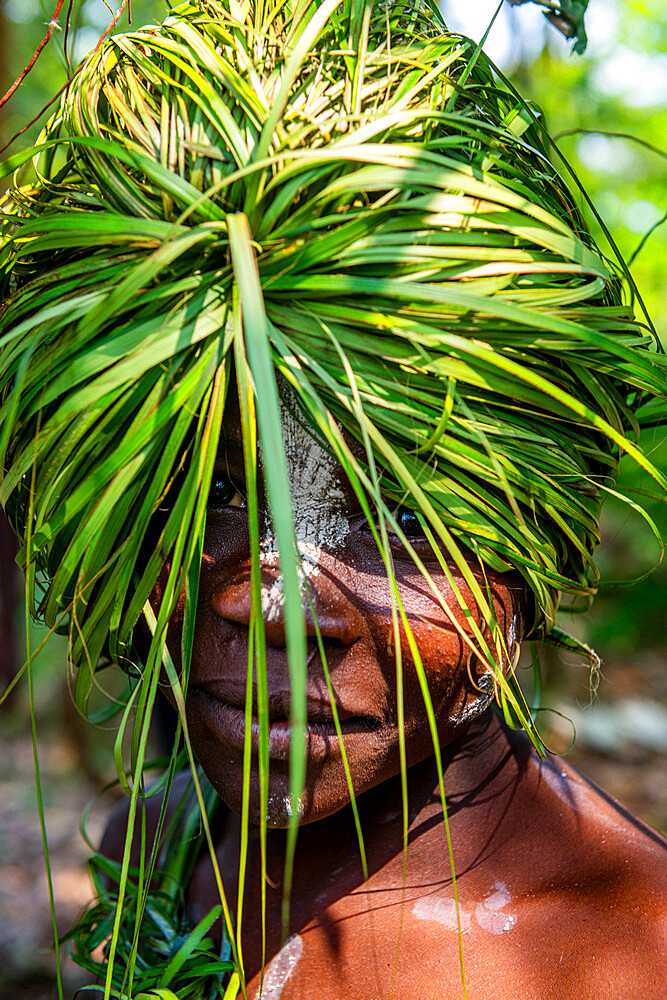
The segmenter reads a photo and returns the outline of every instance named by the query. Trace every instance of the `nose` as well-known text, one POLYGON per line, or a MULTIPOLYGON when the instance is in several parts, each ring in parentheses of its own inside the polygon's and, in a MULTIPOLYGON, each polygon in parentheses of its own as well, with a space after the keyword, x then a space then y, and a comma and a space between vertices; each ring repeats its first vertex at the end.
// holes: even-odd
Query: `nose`
MULTIPOLYGON (((359 613, 326 572, 320 569, 316 574, 312 574, 307 585, 302 585, 303 610, 307 636, 315 638, 317 634, 315 622, 324 641, 332 640, 343 645, 352 645, 361 634, 361 619, 359 613)), ((275 648, 285 648, 286 642, 282 578, 276 570, 270 571, 262 570, 262 601, 266 640, 269 645, 275 648)), ((220 618, 231 623, 248 627, 250 622, 251 601, 250 571, 243 579, 223 584, 215 589, 211 598, 211 607, 220 618)))

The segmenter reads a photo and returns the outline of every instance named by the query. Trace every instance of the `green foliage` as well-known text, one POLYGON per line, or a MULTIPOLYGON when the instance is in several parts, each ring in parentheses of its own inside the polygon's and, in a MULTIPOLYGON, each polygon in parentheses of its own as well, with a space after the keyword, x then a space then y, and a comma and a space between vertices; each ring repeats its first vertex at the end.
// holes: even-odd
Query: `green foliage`
MULTIPOLYGON (((213 1000, 224 995, 224 983, 235 966, 229 959, 231 949, 223 934, 221 951, 215 948, 207 933, 223 911, 223 906, 214 907, 193 929, 186 918, 184 895, 194 864, 205 844, 192 783, 181 799, 178 810, 166 830, 154 872, 131 868, 123 890, 124 904, 121 908, 122 919, 116 933, 116 959, 112 971, 110 996, 122 1000, 132 995, 139 1000, 143 993, 164 998, 177 997, 181 1000, 213 1000)), ((113 934, 122 878, 122 865, 96 854, 88 864, 97 898, 65 940, 70 940, 75 961, 98 979, 106 974, 110 940, 113 934)), ((209 785, 206 793, 208 813, 212 816, 220 804, 209 785)))
MULTIPOLYGON (((115 661, 133 678, 115 752, 119 775, 131 797, 124 858, 104 911, 94 910, 85 934, 109 936, 106 996, 127 972, 140 989, 161 985, 165 963, 208 961, 208 944, 188 937, 129 875, 130 834, 141 807, 141 780, 150 718, 161 669, 166 670, 189 742, 184 714, 207 498, 231 379, 241 405, 253 562, 253 608, 250 626, 261 675, 262 637, 255 459, 259 437, 285 586, 294 747, 305 717, 305 650, 297 549, 280 433, 279 386, 289 386, 310 426, 323 438, 346 472, 385 559, 396 606, 422 686, 431 730, 434 711, 394 577, 386 530, 396 533, 447 610, 394 514, 406 502, 417 511, 445 572, 461 571, 492 633, 489 643, 475 622, 471 649, 494 670, 506 713, 532 729, 519 689, 502 675, 507 656, 488 601, 470 569, 471 562, 520 573, 534 599, 536 633, 552 626, 560 592, 588 599, 598 586, 594 558, 600 504, 624 451, 664 489, 667 482, 637 446, 637 410, 665 393, 665 365, 649 330, 634 319, 617 268, 598 250, 549 152, 549 142, 531 107, 504 85, 475 44, 447 33, 435 10, 408 2, 391 7, 341 0, 280 6, 203 0, 175 7, 163 25, 112 37, 86 59, 36 146, 7 160, 4 173, 20 170, 2 209, 0 344, 2 499, 22 543, 21 555, 35 612, 53 627, 68 619, 77 704, 85 711, 100 662, 115 661), (166 643, 166 626, 183 591, 186 623, 179 676, 166 643), (149 970, 141 970, 130 910, 148 912, 149 970), (134 628, 142 615, 154 638, 141 660, 134 646, 134 628), (149 600, 159 574, 167 566, 159 609, 149 600), (135 712, 129 764, 121 737, 135 712), (362 458, 349 449, 343 430, 362 445, 362 458)), ((305 763, 295 751, 290 758, 292 794, 300 794, 305 763)), ((295 810, 284 886, 287 898, 297 819, 295 810)), ((231 942, 234 934, 220 882, 221 903, 231 942)), ((212 849, 202 796, 204 832, 212 849)))
MULTIPOLYGON (((215 907, 194 929, 185 917, 183 903, 176 911, 170 897, 153 890, 141 900, 133 880, 129 878, 125 892, 125 901, 110 996, 123 1000, 126 996, 124 981, 136 948, 134 964, 133 991, 134 998, 154 988, 165 989, 168 985, 172 992, 167 995, 184 1000, 210 1000, 224 995, 226 975, 235 968, 232 962, 221 959, 210 938, 204 936, 212 923, 222 915, 222 906, 215 907), (134 940, 136 906, 141 906, 142 916, 138 941, 134 940)), ((79 965, 98 978, 106 972, 106 958, 96 961, 93 956, 96 949, 111 936, 119 894, 105 883, 120 884, 121 866, 96 856, 89 865, 98 899, 80 921, 73 933, 74 945, 73 956, 79 965)))
MULTIPOLYGON (((619 4, 604 4, 604 17, 598 25, 591 21, 589 48, 583 58, 563 59, 551 40, 536 58, 514 69, 513 79, 541 108, 546 124, 577 173, 628 263, 664 346, 667 327, 667 300, 664 294, 664 262, 667 249, 667 224, 657 225, 667 210, 665 172, 667 109, 659 94, 659 70, 667 44, 667 25, 660 0, 630 1, 619 4)), ((664 652, 662 620, 667 602, 667 561, 648 578, 643 577, 660 558, 660 550, 641 518, 632 514, 627 505, 610 496, 604 505, 601 529, 603 544, 597 555, 602 585, 590 614, 577 619, 575 627, 608 663, 627 659, 640 665, 647 652, 664 652), (615 586, 618 581, 637 580, 634 586, 615 586)), ((622 462, 619 490, 625 495, 635 498, 665 532, 665 498, 633 463, 622 462)), ((658 468, 667 469, 663 426, 645 434, 643 448, 658 468)), ((594 235, 602 236, 599 222, 584 204, 583 208, 594 235)), ((572 617, 564 619, 566 627, 573 628, 572 617)))
MULTIPOLYGON (((659 94, 660 64, 667 45, 667 26, 659 0, 609 5, 603 36, 593 34, 584 58, 563 59, 552 44, 547 44, 535 59, 517 67, 512 76, 517 86, 536 101, 551 132, 571 163, 576 164, 577 174, 628 262, 645 234, 667 211, 665 172, 667 109, 659 94)), ((663 338, 667 329, 667 307, 663 290, 664 257, 667 247, 667 225, 655 229, 630 267, 658 332, 663 338)), ((602 234, 595 217, 584 209, 593 233, 598 239, 602 234)))
MULTIPOLYGON (((120 658, 182 522, 183 490, 136 588, 133 563, 165 493, 202 435, 183 414, 200 412, 215 369, 232 343, 229 323, 232 286, 226 219, 244 211, 261 252, 258 263, 268 319, 276 329, 275 362, 302 395, 304 369, 327 411, 358 436, 330 351, 340 341, 364 379, 367 409, 392 444, 376 445, 385 496, 396 503, 415 481, 428 493, 428 518, 498 569, 514 564, 526 578, 548 620, 555 590, 586 593, 596 584, 590 562, 598 499, 589 477, 594 466, 613 470, 620 428, 631 427, 616 385, 598 377, 612 363, 631 393, 660 390, 661 359, 633 348, 649 343, 619 301, 617 279, 587 245, 582 225, 543 152, 541 136, 514 97, 497 86, 482 55, 457 93, 466 48, 445 35, 399 50, 408 22, 396 15, 390 76, 381 41, 340 79, 337 49, 324 58, 298 43, 282 78, 270 47, 238 48, 239 29, 193 10, 156 31, 119 36, 91 56, 50 127, 34 166, 46 182, 14 192, 15 208, 6 212, 6 288, 17 288, 2 318, 14 346, 5 356, 4 379, 17 383, 4 408, 11 415, 21 398, 23 447, 15 440, 3 492, 10 512, 24 510, 20 481, 35 457, 35 437, 43 455, 56 447, 55 463, 39 461, 35 530, 30 553, 50 583, 39 609, 50 624, 74 601, 76 622, 87 623, 91 587, 95 584, 95 623, 73 637, 73 661, 96 663, 110 635, 112 656, 120 658), (394 475, 393 444, 412 452, 428 441, 440 420, 441 386, 455 397, 454 417, 425 457, 409 457, 403 476, 394 475), (573 446, 568 413, 603 431, 593 453, 573 446), (559 379, 545 382, 550 350, 559 360, 559 379), (58 365, 41 349, 58 335, 58 365), (57 485, 57 494, 40 483, 40 469, 57 485), (456 111, 431 110, 445 99, 456 111), (55 501, 68 489, 67 511, 55 501), (100 448, 114 434, 113 454, 100 448), (79 447, 80 465, 66 460, 79 447)), ((352 29, 383 37, 385 15, 352 29)), ((320 37, 348 30, 333 17, 320 37)))

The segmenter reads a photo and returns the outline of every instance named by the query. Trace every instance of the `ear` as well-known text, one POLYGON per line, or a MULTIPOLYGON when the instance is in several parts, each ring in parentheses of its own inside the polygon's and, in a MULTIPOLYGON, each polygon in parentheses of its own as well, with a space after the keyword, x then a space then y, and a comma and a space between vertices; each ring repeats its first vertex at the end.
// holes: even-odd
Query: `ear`
POLYGON ((508 588, 508 601, 504 635, 507 652, 507 662, 504 667, 506 673, 516 668, 520 654, 521 644, 528 632, 529 610, 530 605, 529 600, 530 594, 527 586, 519 575, 513 572, 508 588))
MULTIPOLYGON (((520 654, 521 644, 527 632, 529 601, 529 593, 525 583, 516 572, 498 573, 487 570, 485 579, 490 589, 496 619, 502 635, 502 669, 504 674, 508 674, 516 668, 520 654)), ((471 682, 479 690, 487 694, 490 701, 497 682, 493 673, 477 656, 473 655, 468 662, 468 671, 471 682)), ((491 629, 480 620, 485 642, 491 647, 492 643, 491 629)))

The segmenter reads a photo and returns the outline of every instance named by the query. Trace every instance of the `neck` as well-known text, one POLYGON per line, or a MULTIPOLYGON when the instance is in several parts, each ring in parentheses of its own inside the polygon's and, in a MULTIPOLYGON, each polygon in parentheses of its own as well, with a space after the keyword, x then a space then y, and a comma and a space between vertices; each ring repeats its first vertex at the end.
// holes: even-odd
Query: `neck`
MULTIPOLYGON (((454 833, 474 851, 480 850, 506 811, 531 752, 529 743, 523 735, 508 731, 496 713, 490 710, 471 724, 461 736, 441 749, 441 755, 447 814, 454 833)), ((442 820, 443 811, 436 757, 432 756, 407 770, 407 817, 404 805, 402 781, 400 774, 358 797, 357 804, 370 872, 378 869, 403 850, 404 828, 407 824, 411 843, 442 820)), ((313 857, 322 855, 322 843, 328 846, 324 855, 354 858, 362 877, 358 838, 352 807, 347 807, 326 818, 301 826, 297 842, 297 872, 300 858, 309 866, 313 857)), ((268 829, 266 833, 267 872, 272 881, 281 882, 287 842, 287 830, 268 829)), ((252 827, 249 834, 249 864, 260 865, 260 831, 252 827)), ((229 813, 224 839, 239 842, 241 830, 240 817, 229 813)))
MULTIPOLYGON (((455 851, 457 876, 464 873, 474 882, 481 878, 484 891, 488 888, 484 867, 516 832, 517 820, 513 808, 524 809, 520 782, 533 756, 526 738, 508 731, 496 714, 490 711, 470 725, 463 735, 441 749, 450 837, 455 851)), ((437 769, 432 756, 410 768, 407 774, 407 822, 400 774, 357 798, 357 802, 370 883, 375 889, 393 891, 404 883, 409 868, 413 884, 419 884, 430 872, 443 887, 451 881, 446 835, 437 769)), ((358 837, 351 807, 300 828, 296 847, 291 896, 291 925, 298 931, 339 898, 354 898, 365 882, 358 837)), ((262 885, 266 885, 267 919, 272 952, 280 950, 281 904, 287 841, 286 830, 266 830, 266 863, 263 867, 259 829, 250 829, 244 893, 246 914, 255 914, 248 924, 249 946, 257 961, 259 938, 252 933, 260 914, 262 885)), ((229 812, 219 833, 217 855, 232 912, 237 908, 241 827, 239 816, 229 812)), ((218 899, 209 861, 202 859, 189 886, 189 906, 192 919, 200 920, 218 899)))

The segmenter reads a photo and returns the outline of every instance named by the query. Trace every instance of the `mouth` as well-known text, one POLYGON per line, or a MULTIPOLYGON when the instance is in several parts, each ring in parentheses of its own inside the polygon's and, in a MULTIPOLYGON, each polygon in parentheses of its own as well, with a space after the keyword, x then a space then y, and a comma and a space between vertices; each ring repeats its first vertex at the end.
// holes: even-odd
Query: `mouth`
MULTIPOLYGON (((188 695, 188 706, 191 711, 202 712, 206 721, 221 741, 237 750, 244 748, 246 735, 246 710, 244 705, 233 704, 220 695, 202 687, 194 687, 188 695)), ((308 697, 305 730, 305 747, 308 758, 324 757, 338 750, 340 739, 331 703, 308 697)), ((288 761, 290 751, 292 727, 289 718, 289 705, 285 705, 283 699, 273 699, 269 697, 268 723, 265 728, 269 759, 288 761)), ((376 720, 362 715, 356 715, 339 708, 337 712, 340 734, 343 738, 357 734, 375 732, 379 724, 376 720)), ((254 703, 250 718, 250 744, 253 754, 258 754, 262 737, 257 707, 254 703)))

